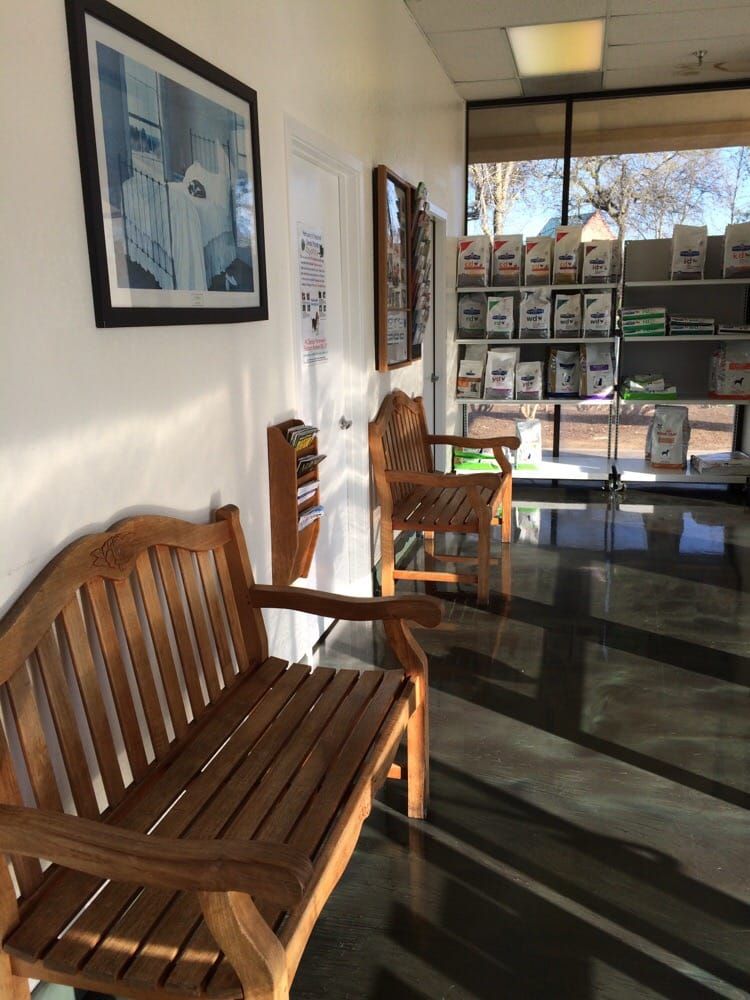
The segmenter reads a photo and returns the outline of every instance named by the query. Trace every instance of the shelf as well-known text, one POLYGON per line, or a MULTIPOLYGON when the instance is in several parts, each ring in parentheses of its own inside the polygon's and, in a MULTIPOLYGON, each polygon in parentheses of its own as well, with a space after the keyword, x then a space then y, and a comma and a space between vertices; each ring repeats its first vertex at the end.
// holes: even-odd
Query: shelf
POLYGON ((703 397, 676 397, 678 398, 668 399, 647 400, 641 399, 625 399, 621 398, 621 405, 641 405, 646 403, 669 405, 707 404, 716 405, 747 405, 750 400, 703 397))
POLYGON ((687 482, 692 484, 703 483, 710 484, 745 483, 748 477, 735 475, 713 475, 699 474, 692 470, 689 464, 687 469, 681 470, 654 469, 646 464, 645 459, 639 458, 634 459, 620 458, 615 463, 623 482, 660 483, 673 483, 687 482))
POLYGON ((567 405, 576 404, 590 406, 612 406, 614 402, 614 396, 604 399, 570 398, 518 399, 457 398, 454 398, 457 405, 479 404, 510 405, 532 404, 537 405, 567 405))
POLYGON ((577 284, 551 284, 492 286, 456 286, 456 293, 501 293, 518 292, 545 289, 552 291, 599 290, 613 290, 620 286, 616 283, 597 283, 577 284))
POLYGON ((623 289, 641 287, 669 287, 674 288, 710 286, 710 285, 727 286, 743 286, 750 285, 750 278, 706 278, 702 279, 692 279, 674 280, 670 279, 639 281, 624 281, 623 289))
POLYGON ((715 342, 719 343, 728 342, 740 342, 750 340, 750 335, 704 335, 677 335, 632 337, 624 336, 621 339, 623 343, 645 343, 686 342, 715 342))
MULTIPOLYGON (((490 346, 495 345, 505 346, 524 345, 536 345, 553 346, 557 344, 612 343, 621 338, 611 337, 594 337, 562 338, 551 337, 553 338, 518 338, 502 339, 464 338, 456 339, 455 343, 459 345, 474 345, 478 344, 490 346)), ((739 338, 726 338, 730 339, 741 339, 739 338)))
POLYGON ((272 581, 275 586, 288 586, 299 577, 307 577, 315 550, 320 529, 320 517, 300 530, 297 522, 301 512, 319 502, 319 488, 301 502, 297 499, 297 488, 309 482, 319 482, 319 466, 298 477, 296 471, 297 461, 300 457, 317 454, 317 437, 311 445, 298 451, 288 442, 286 435, 289 429, 303 424, 302 420, 294 419, 269 427, 267 431, 271 520, 272 566, 272 581))

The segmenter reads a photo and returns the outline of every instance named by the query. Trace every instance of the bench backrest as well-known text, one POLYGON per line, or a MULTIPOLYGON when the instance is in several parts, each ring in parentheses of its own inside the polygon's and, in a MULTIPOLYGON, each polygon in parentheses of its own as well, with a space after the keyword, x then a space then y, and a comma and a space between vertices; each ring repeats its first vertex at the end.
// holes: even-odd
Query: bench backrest
MULTIPOLYGON (((217 510, 214 522, 199 525, 167 517, 147 516, 124 519, 106 532, 84 536, 64 549, 33 582, 0 623, 0 802, 32 806, 94 818, 117 805, 172 749, 229 686, 267 657, 266 636, 260 613, 249 608, 247 595, 254 582, 236 507, 217 510)), ((43 878, 39 861, 12 857, 11 863, 21 897, 27 897, 43 878)), ((8 890, 8 880, 3 876, 0 892, 8 890)))
POLYGON ((375 419, 369 426, 370 453, 376 485, 381 505, 386 497, 396 502, 406 497, 415 488, 408 484, 394 484, 390 487, 385 481, 385 471, 409 471, 430 472, 434 470, 432 454, 426 439, 428 433, 423 403, 421 396, 413 399, 400 390, 394 390, 385 397, 375 419))

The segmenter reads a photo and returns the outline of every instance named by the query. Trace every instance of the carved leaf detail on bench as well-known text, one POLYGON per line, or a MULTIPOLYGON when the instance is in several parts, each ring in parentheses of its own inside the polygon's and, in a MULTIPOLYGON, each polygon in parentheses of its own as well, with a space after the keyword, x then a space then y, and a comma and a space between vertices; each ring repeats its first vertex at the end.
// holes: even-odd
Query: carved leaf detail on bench
POLYGON ((92 565, 96 567, 105 567, 122 571, 132 558, 132 539, 129 533, 122 532, 111 536, 99 547, 91 551, 93 561, 92 565))

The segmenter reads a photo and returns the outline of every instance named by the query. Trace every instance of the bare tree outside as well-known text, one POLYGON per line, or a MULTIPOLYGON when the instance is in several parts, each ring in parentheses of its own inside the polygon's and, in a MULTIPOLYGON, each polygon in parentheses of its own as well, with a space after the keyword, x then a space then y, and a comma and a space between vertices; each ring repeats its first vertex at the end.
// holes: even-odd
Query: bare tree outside
MULTIPOLYGON (((571 215, 581 215, 596 210, 607 212, 621 235, 626 238, 669 238, 675 224, 706 222, 712 230, 721 231, 726 223, 750 220, 750 150, 743 146, 720 149, 689 150, 577 157, 571 161, 569 210, 571 215)), ((523 216, 538 216, 542 208, 548 207, 550 216, 559 215, 563 165, 559 159, 470 164, 469 171, 470 191, 469 218, 476 220, 481 231, 487 234, 516 231, 523 216)))

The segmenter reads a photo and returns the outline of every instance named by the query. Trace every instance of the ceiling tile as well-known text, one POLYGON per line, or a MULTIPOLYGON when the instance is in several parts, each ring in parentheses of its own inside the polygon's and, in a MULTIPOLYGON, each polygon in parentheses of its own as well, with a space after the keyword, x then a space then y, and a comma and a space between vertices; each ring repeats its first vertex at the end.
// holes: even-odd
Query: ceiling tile
MULTIPOLYGON (((690 43, 683 41, 671 41, 651 44, 608 46, 605 51, 605 69, 610 70, 631 69, 641 67, 663 68, 670 71, 683 64, 693 64, 698 62, 691 53, 696 43, 690 43)), ((743 36, 715 39, 705 43, 706 52, 703 73, 718 62, 739 59, 747 59, 750 48, 750 34, 743 36)))
POLYGON ((716 9, 726 7, 747 7, 747 0, 611 0, 610 15, 625 15, 663 13, 680 13, 691 10, 701 10, 716 9))
POLYGON ((607 11, 607 0, 569 0, 563 5, 552 4, 549 0, 528 0, 521 4, 514 0, 405 0, 406 4, 419 24, 426 33, 487 28, 592 18, 605 16, 607 11))
POLYGON ((604 76, 604 89, 608 90, 613 89, 670 85, 682 86, 703 82, 725 82, 733 80, 731 75, 714 69, 710 67, 697 76, 693 75, 687 76, 683 75, 676 69, 669 67, 649 67, 628 69, 606 70, 604 76))
POLYGON ((713 38, 747 34, 750 20, 747 5, 741 7, 726 7, 719 10, 683 10, 679 17, 661 13, 630 16, 614 16, 609 19, 607 33, 607 44, 641 44, 656 39, 664 41, 681 40, 691 43, 690 48, 709 48, 709 41, 713 38))
POLYGON ((458 91, 465 100, 477 100, 504 99, 522 96, 520 83, 516 78, 511 79, 488 81, 481 81, 466 83, 460 83, 456 85, 458 91))
POLYGON ((487 29, 474 31, 445 32, 428 35, 429 40, 449 77, 456 82, 470 82, 509 78, 515 75, 515 68, 506 33, 498 29, 487 29))

